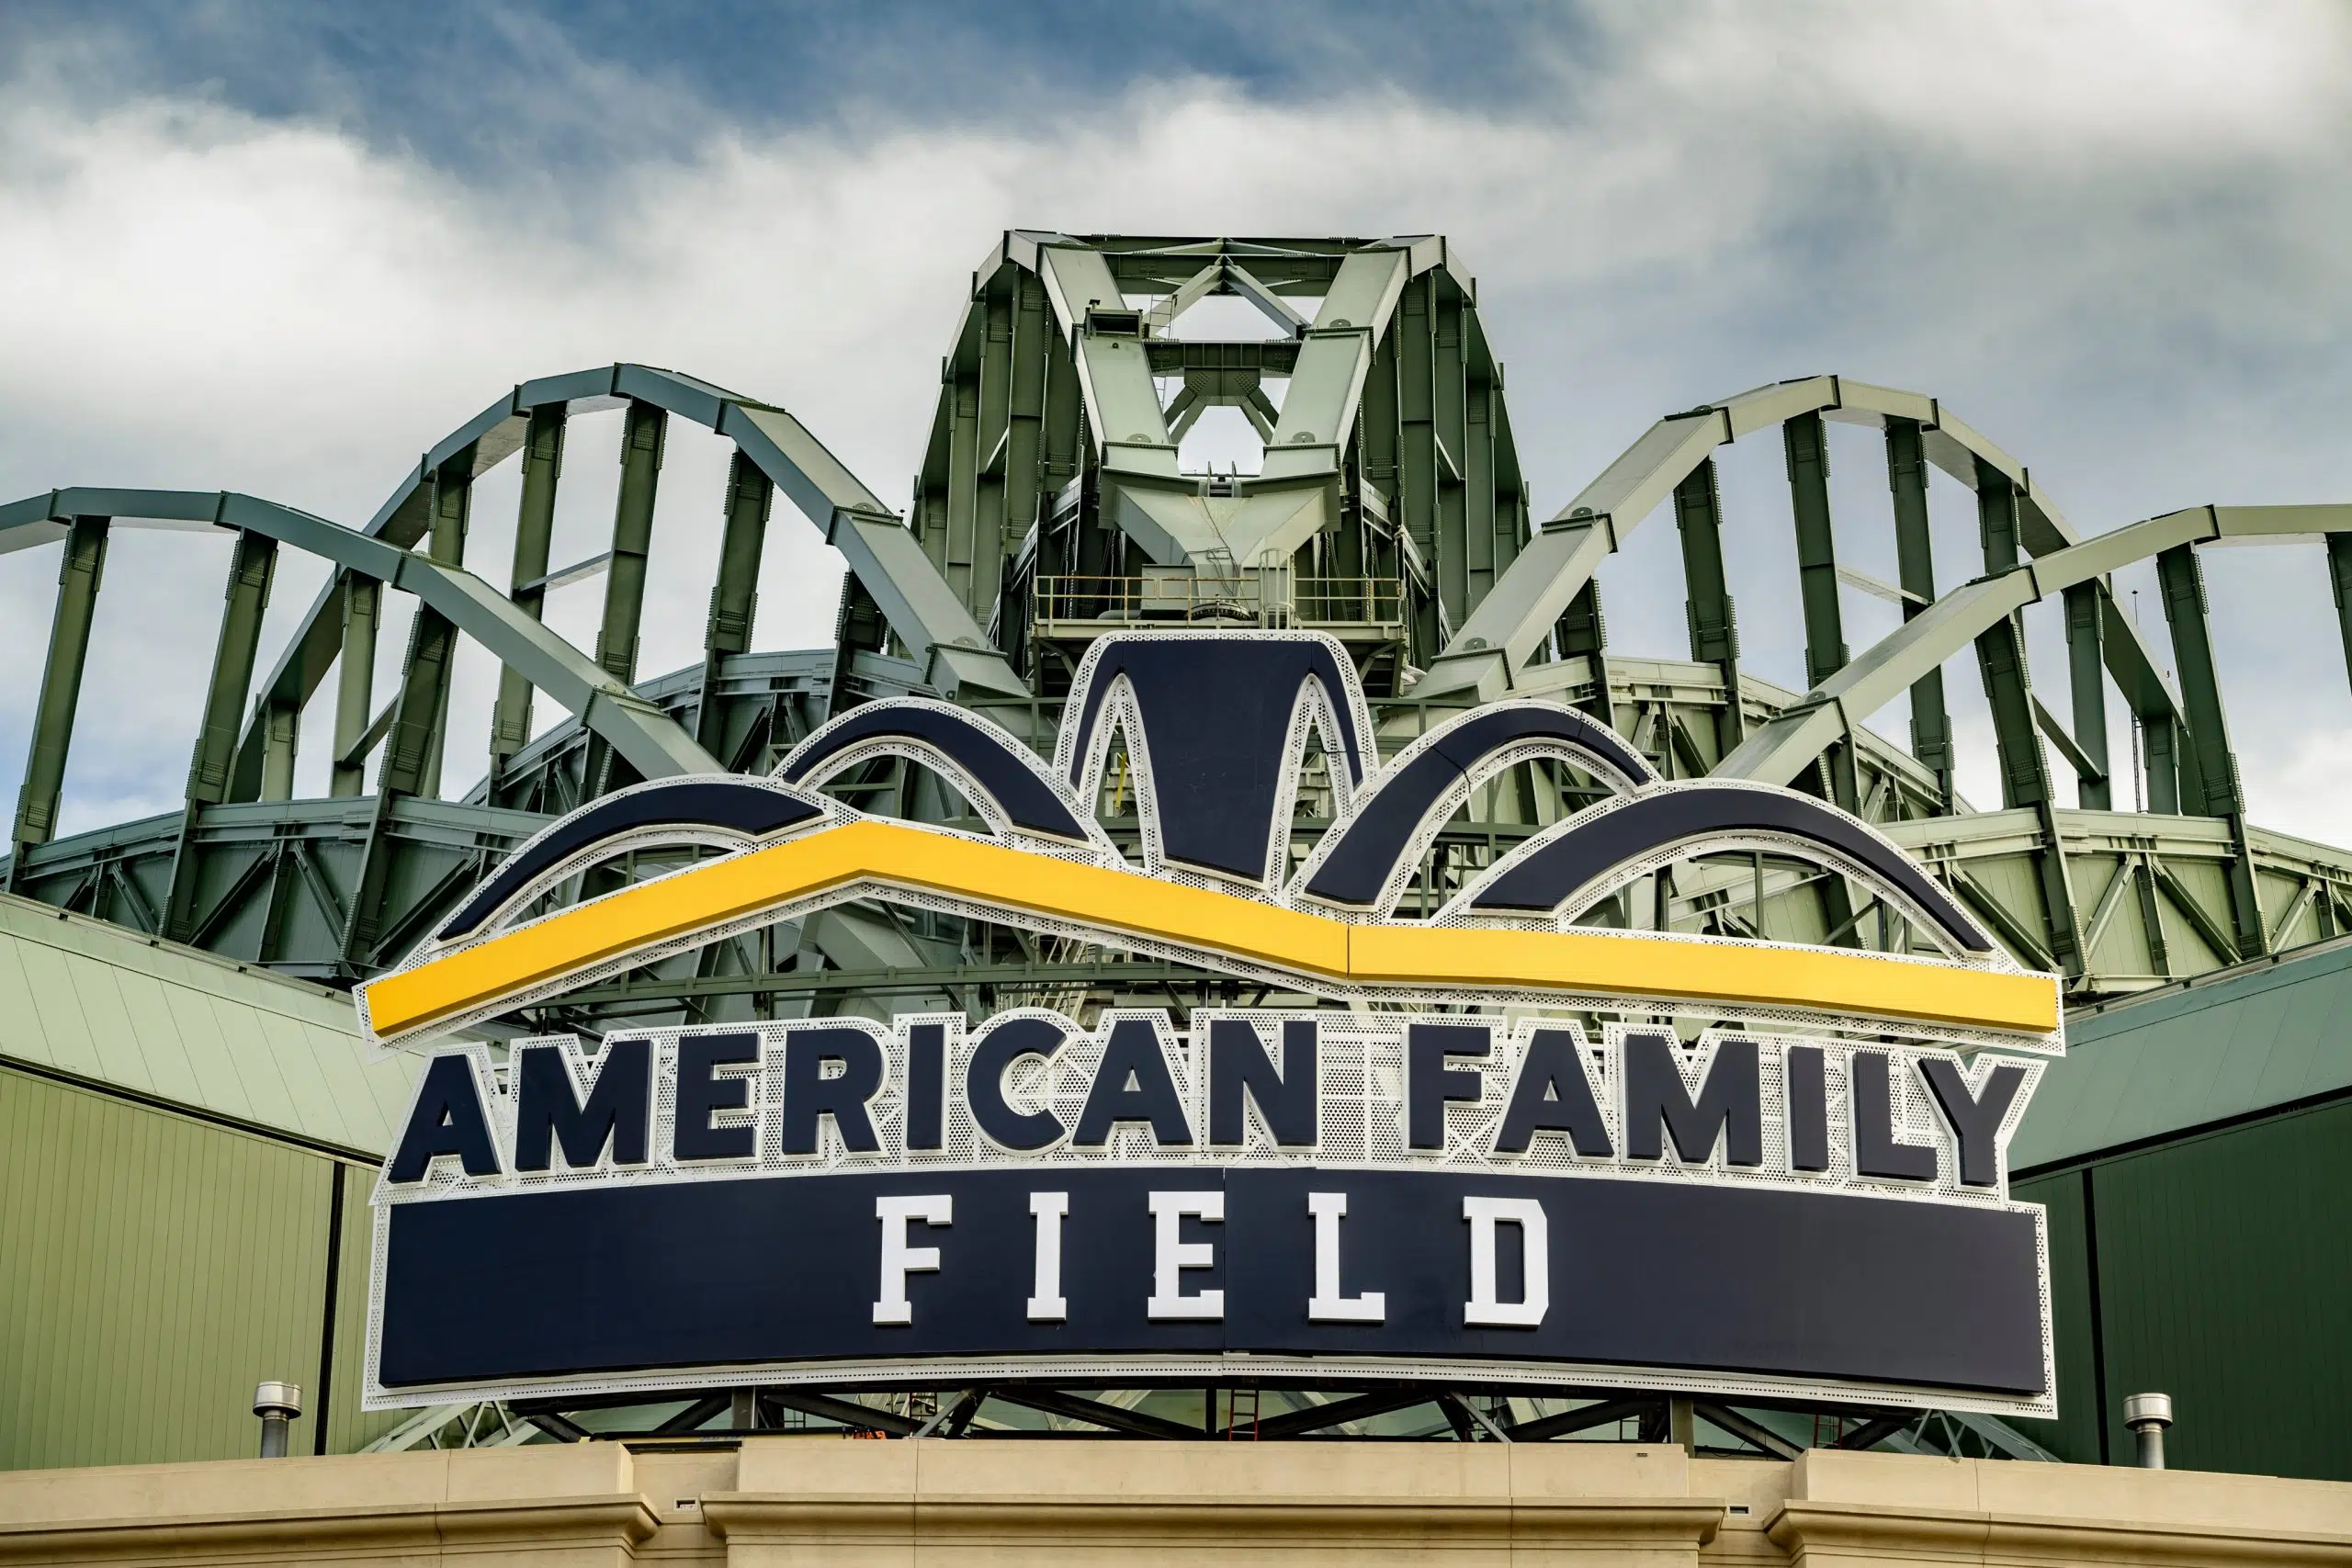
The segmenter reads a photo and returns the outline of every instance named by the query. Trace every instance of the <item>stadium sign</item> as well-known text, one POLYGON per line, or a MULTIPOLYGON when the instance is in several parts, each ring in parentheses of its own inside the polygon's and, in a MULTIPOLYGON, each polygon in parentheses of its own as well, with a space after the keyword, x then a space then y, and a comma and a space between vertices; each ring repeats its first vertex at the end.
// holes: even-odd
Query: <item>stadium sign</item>
POLYGON ((1106 636, 1078 671, 1050 765, 985 716, 916 698, 858 706, 796 747, 774 777, 670 780, 601 798, 525 844, 404 967, 362 988, 361 1020, 377 1041, 428 1051, 413 1107, 377 1189, 368 1404, 744 1384, 1197 1376, 1406 1378, 1638 1387, 2048 1414, 2055 1411, 2042 1212, 2007 1199, 2006 1145, 2060 1035, 2055 980, 2018 971, 1946 892, 1874 829, 1806 795, 1745 784, 1664 782, 1612 731, 1555 704, 1515 699, 1449 717, 1381 766, 1355 674, 1337 643, 1304 633, 1106 636), (1225 976, 1236 1006, 825 1018, 486 1043, 468 1025, 728 935, 858 898, 1020 926, 1225 976), (1936 952, 1912 955, 1617 931, 1576 922, 1629 882, 1679 856, 1735 848, 1798 854, 1864 884, 1936 952), (1393 914, 1437 831, 1485 780, 1534 757, 1566 761, 1611 794, 1511 848, 1429 919, 1393 914), (989 829, 974 834, 860 814, 819 791, 835 774, 883 755, 909 757, 951 779, 989 829), (534 915, 548 892, 623 849, 684 841, 728 852, 605 896, 534 915), (1290 857, 1302 760, 1319 752, 1333 822, 1302 864, 1290 857), (1122 768, 1142 827, 1139 864, 1107 839, 1097 818, 1108 768, 1122 768))

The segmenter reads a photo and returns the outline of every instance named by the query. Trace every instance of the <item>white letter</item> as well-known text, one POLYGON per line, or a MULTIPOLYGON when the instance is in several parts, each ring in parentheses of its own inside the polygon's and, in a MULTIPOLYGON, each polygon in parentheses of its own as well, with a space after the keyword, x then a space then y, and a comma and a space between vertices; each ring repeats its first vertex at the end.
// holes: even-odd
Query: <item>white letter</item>
POLYGON ((1463 1213, 1471 1225, 1471 1298, 1465 1304, 1465 1325, 1539 1327, 1548 1309, 1548 1245, 1546 1214, 1538 1200, 1464 1197, 1463 1213), (1516 1224, 1521 1232, 1523 1300, 1515 1303, 1497 1301, 1497 1225, 1505 1223, 1516 1224))
POLYGON ((1344 1193, 1309 1193, 1307 1206, 1316 1224, 1316 1291, 1308 1304, 1308 1318, 1314 1322, 1359 1322, 1378 1323, 1385 1322, 1385 1292, 1367 1292, 1352 1298, 1341 1296, 1340 1222, 1347 1211, 1348 1200, 1344 1193))
POLYGON ((946 1226, 952 1222, 952 1197, 946 1194, 907 1197, 876 1197, 876 1213, 882 1225, 879 1295, 872 1309, 872 1322, 878 1325, 911 1324, 912 1309, 907 1292, 907 1277, 910 1272, 939 1270, 941 1253, 936 1247, 910 1247, 907 1244, 908 1224, 913 1220, 935 1226, 946 1226))
POLYGON ((1222 1319, 1223 1291, 1204 1291, 1190 1296, 1181 1293, 1181 1271, 1216 1266, 1214 1243, 1182 1243, 1179 1241, 1181 1218, 1188 1216, 1220 1224, 1224 1216, 1223 1191, 1150 1192, 1148 1205, 1156 1221, 1155 1285, 1146 1311, 1151 1320, 1222 1319))
POLYGON ((1025 1306, 1030 1321, 1065 1321, 1069 1314, 1060 1285, 1061 1222, 1069 1210, 1067 1192, 1032 1192, 1028 1207, 1035 1220, 1034 1293, 1025 1306))

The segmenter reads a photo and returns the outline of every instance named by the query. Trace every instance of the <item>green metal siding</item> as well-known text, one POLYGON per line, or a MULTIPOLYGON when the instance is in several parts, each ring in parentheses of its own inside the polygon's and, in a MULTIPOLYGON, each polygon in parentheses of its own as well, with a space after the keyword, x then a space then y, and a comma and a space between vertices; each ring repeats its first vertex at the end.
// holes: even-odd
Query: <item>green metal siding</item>
POLYGON ((2352 1358, 2345 1352, 2352 1303, 2352 1106, 2334 1104, 2103 1162, 2092 1169, 2110 1452, 2126 1455, 2132 1440, 2120 1423, 2122 1399, 2150 1389, 2174 1394, 2178 1422, 2167 1439, 2168 1458, 2179 1467, 2352 1481, 2352 1426, 2344 1416, 2352 1394, 2352 1358))
POLYGON ((411 1416, 413 1412, 396 1411, 365 1414, 361 1409, 361 1380, 365 1364, 368 1272, 370 1264, 373 1214, 368 1202, 378 1174, 374 1168, 345 1167, 339 1267, 336 1280, 334 1339, 332 1351, 332 1394, 326 1416, 326 1453, 354 1453, 411 1416))
POLYGON ((2167 1438, 2168 1459, 2181 1468, 2352 1481, 2352 1432, 2341 1416, 2352 1395, 2352 1360, 2344 1347, 2352 1293, 2352 1103, 2340 1102, 2269 1117, 2017 1183, 2016 1197, 2045 1205, 2049 1219, 2061 1412, 2058 1421, 2018 1425, 2061 1457, 2075 1462, 2129 1462, 2133 1439, 2120 1423, 2123 1398, 2137 1392, 2173 1394, 2178 1419, 2167 1438))
POLYGON ((2018 1421, 2013 1424, 2061 1457, 2075 1462, 2102 1462, 2098 1440, 2099 1388, 2083 1179, 2079 1172, 2016 1184, 2012 1194, 2020 1201, 2042 1204, 2045 1208, 2051 1266, 2054 1340, 2060 1416, 2054 1421, 2018 1421))
MULTIPOLYGON (((13 1071, 0 1070, 0 1468, 132 1463, 250 1455, 258 1441, 250 1393, 266 1377, 313 1384, 320 1356, 333 1161, 297 1148, 13 1071)), ((297 1453, 313 1446, 308 1414, 292 1433, 297 1453)))

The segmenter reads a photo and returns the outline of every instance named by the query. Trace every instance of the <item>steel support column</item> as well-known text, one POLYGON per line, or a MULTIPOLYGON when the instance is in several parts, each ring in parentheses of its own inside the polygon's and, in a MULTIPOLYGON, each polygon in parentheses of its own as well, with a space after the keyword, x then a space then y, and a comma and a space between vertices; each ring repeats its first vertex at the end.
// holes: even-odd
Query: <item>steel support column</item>
MULTIPOLYGON (((1012 367, 1002 502, 1004 543, 1009 561, 999 569, 999 603, 1014 575, 1023 542, 1039 525, 1049 356, 1055 352, 1056 333, 1041 281, 1026 272, 1016 275, 1011 344, 1012 367)), ((999 644, 1017 669, 1028 663, 1022 644, 1025 629, 1008 614, 998 627, 999 644)))
POLYGON ((340 574, 341 626, 337 698, 329 795, 333 797, 356 797, 365 792, 366 758, 373 725, 372 692, 383 585, 374 579, 348 570, 340 574))
MULTIPOLYGON (((1430 591, 1410 604, 1413 648, 1423 657, 1444 646, 1453 628, 1446 622, 1437 579, 1438 482, 1441 469, 1436 423, 1433 301, 1435 275, 1426 274, 1406 284, 1390 331, 1397 345, 1397 411, 1399 432, 1396 520, 1403 541, 1429 575, 1430 591)), ((1572 606, 1563 624, 1577 614, 1572 606)))
POLYGON ((1433 553, 1428 558, 1436 578, 1443 624, 1450 628, 1463 625, 1470 612, 1468 565, 1465 551, 1465 452, 1468 436, 1464 344, 1465 306, 1460 293, 1438 269, 1427 274, 1431 292, 1431 403, 1438 464, 1433 553))
POLYGON ((24 780, 18 797, 8 879, 10 889, 22 884, 28 850, 53 838, 108 536, 109 520, 102 516, 76 516, 70 525, 64 542, 50 639, 24 780))
MULTIPOLYGON (((1800 591, 1807 639, 1806 660, 1809 683, 1816 688, 1846 665, 1849 655, 1842 635, 1842 614, 1827 484, 1829 462, 1824 420, 1816 411, 1790 417, 1782 425, 1787 478, 1790 486, 1800 575, 1800 591)), ((1858 811, 1860 804, 1853 739, 1850 732, 1826 749, 1821 756, 1822 793, 1844 810, 1858 811)), ((1827 911, 1832 927, 1850 919, 1840 881, 1833 878, 1830 886, 1838 890, 1827 911)))
POLYGON ((725 657, 749 650, 756 609, 757 588, 764 540, 773 500, 773 484, 740 450, 731 460, 726 496, 720 557, 707 624, 705 661, 697 704, 696 737, 703 748, 724 761, 724 712, 719 701, 718 682, 725 657))
POLYGON ((1558 653, 1563 660, 1582 657, 1588 659, 1592 688, 1583 705, 1591 716, 1606 727, 1616 728, 1605 652, 1605 625, 1597 581, 1588 581, 1558 620, 1555 631, 1558 653))
POLYGON ((422 604, 417 608, 387 738, 384 760, 379 774, 379 794, 438 796, 440 719, 447 712, 450 671, 456 649, 456 632, 450 622, 422 604))
POLYGON ((300 709, 284 702, 264 699, 258 716, 264 726, 263 770, 258 798, 265 801, 285 801, 292 798, 300 740, 300 709))
MULTIPOLYGON (((521 482, 509 598, 518 610, 535 621, 543 619, 554 513, 567 427, 567 405, 558 402, 534 408, 520 458, 521 482)), ((491 733, 489 768, 493 786, 507 761, 528 743, 532 724, 533 689, 526 676, 510 665, 503 665, 491 733)))
POLYGON ((2096 581, 2072 586, 2064 592, 2071 681, 2071 725, 2075 748, 2094 770, 2078 774, 2078 802, 2083 808, 2105 810, 2111 807, 2111 772, 2109 760, 2104 663, 2104 614, 2100 585, 2096 581))
POLYGON ((216 652, 188 779, 187 795, 191 801, 210 804, 225 797, 271 584, 277 547, 277 541, 256 532, 240 532, 232 552, 216 652))
MULTIPOLYGON (((449 701, 449 669, 456 652, 456 632, 448 621, 420 605, 413 628, 408 659, 404 667, 403 705, 394 727, 408 726, 415 766, 408 775, 414 781, 402 791, 436 798, 440 792, 449 701), (437 674, 438 685, 428 693, 413 678, 422 664, 429 680, 437 674), (419 692, 420 706, 411 710, 404 701, 412 690, 419 692)), ((448 566, 461 566, 470 523, 471 456, 468 453, 437 471, 432 489, 428 555, 431 559, 448 566)))
POLYGON ((616 501, 602 620, 595 650, 598 664, 623 682, 634 682, 648 560, 668 415, 653 404, 633 400, 627 409, 620 456, 622 476, 616 501))
MULTIPOLYGON (((982 585, 975 576, 978 472, 983 454, 978 449, 981 393, 981 359, 984 344, 968 350, 960 343, 943 365, 943 395, 952 412, 949 423, 945 510, 945 540, 941 560, 949 586, 976 621, 981 619, 982 585)), ((984 312, 984 291, 974 295, 970 311, 984 312)))
POLYGON ((980 327, 978 392, 976 430, 979 470, 974 483, 970 604, 974 618, 985 626, 998 597, 1010 540, 1006 519, 1007 458, 1015 342, 1013 321, 1018 273, 1007 268, 987 286, 976 309, 980 327))
MULTIPOLYGON (((2062 972, 2072 978, 2084 973, 2086 962, 2079 939, 2081 925, 2059 832, 2049 769, 2036 719, 2020 616, 2013 610, 1974 638, 1981 676, 1994 723, 2005 807, 2034 810, 2042 840, 2031 855, 2045 908, 2047 950, 2062 972)), ((2005 571, 2018 563, 2017 491, 2006 476, 1979 458, 1977 493, 1981 536, 1987 573, 2005 571)))
POLYGON ((2211 646, 2207 600, 2200 566, 2192 545, 2181 545, 2157 554, 2155 565, 2175 653, 2176 663, 2200 792, 2194 804, 2199 813, 2227 821, 2235 852, 2229 870, 2233 921, 2239 957, 2253 957, 2267 952, 2269 945, 2256 887, 2238 769, 2229 741, 2211 646))
MULTIPOLYGON (((1885 439, 1897 549, 1899 585, 1906 596, 1900 609, 1906 624, 1936 599, 1928 500, 1928 474, 1922 427, 1917 421, 1891 417, 1886 420, 1885 439)), ((1913 754, 1919 762, 1935 773, 1946 811, 1954 801, 1954 755, 1941 667, 1921 676, 1910 688, 1910 723, 1913 754)))
POLYGON ((2325 553, 2333 598, 2336 608, 2340 633, 2346 653, 2347 674, 2352 674, 2352 535, 2330 534, 2325 538, 2325 553))
POLYGON ((1718 761, 1738 745, 1743 733, 1737 660, 1738 645, 1734 602, 1728 589, 1721 540, 1721 507, 1715 464, 1709 458, 1702 461, 1673 492, 1687 592, 1686 610, 1691 659, 1715 666, 1722 677, 1725 701, 1715 716, 1718 761))
POLYGON ((1808 682, 1816 687, 1846 664, 1849 656, 1844 638, 1827 483, 1829 468, 1824 422, 1818 412, 1805 412, 1788 419, 1782 426, 1788 480, 1791 488, 1800 574, 1800 587, 1807 642, 1806 658, 1808 682))
POLYGON ((2141 717, 2143 757, 2148 786, 2148 812, 2174 815, 2181 812, 2180 792, 2179 741, 2182 728, 2170 716, 2141 717))
POLYGON ((254 531, 240 531, 232 550, 216 650, 189 771, 185 813, 174 859, 162 934, 171 941, 189 939, 197 879, 194 838, 203 807, 226 798, 274 570, 277 541, 254 531))

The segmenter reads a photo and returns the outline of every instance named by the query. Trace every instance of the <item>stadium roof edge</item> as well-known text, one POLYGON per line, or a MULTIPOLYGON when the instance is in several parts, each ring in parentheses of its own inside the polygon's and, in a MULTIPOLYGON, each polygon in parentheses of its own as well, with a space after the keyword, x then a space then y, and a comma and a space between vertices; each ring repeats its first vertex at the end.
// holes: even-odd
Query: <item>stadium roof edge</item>
POLYGON ((2338 1021, 2352 1013, 2352 936, 2273 955, 2069 1016, 2067 1056, 2050 1067, 2010 1150, 2012 1170, 2028 1174, 2352 1091, 2352 1037, 2338 1021))
POLYGON ((379 1159, 406 1105, 415 1063, 407 1059, 372 1060, 358 1035, 351 1001, 339 992, 13 896, 0 894, 0 1062, 42 1074, 354 1156, 379 1159))

